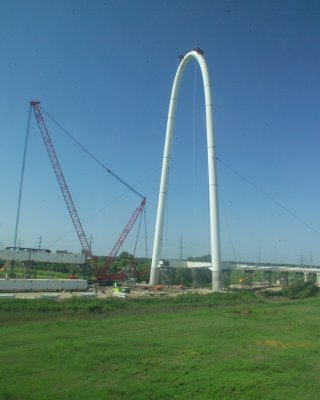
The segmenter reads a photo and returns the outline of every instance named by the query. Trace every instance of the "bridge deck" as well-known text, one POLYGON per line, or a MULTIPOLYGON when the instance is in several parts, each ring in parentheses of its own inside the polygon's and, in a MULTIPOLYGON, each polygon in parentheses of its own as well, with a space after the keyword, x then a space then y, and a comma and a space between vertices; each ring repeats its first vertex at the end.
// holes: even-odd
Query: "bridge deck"
POLYGON ((0 259, 8 261, 30 261, 52 263, 79 264, 85 264, 85 255, 80 254, 66 253, 56 253, 36 251, 14 250, 9 249, 0 250, 0 259))

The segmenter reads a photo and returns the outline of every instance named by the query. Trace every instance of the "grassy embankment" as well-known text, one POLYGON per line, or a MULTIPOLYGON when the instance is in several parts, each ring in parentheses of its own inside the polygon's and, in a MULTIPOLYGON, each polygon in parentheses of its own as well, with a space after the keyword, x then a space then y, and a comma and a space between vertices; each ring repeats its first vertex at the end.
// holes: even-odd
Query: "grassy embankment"
POLYGON ((175 298, 151 298, 132 300, 111 299, 103 300, 77 299, 61 302, 46 300, 0 300, 0 334, 1 339, 0 356, 0 399, 209 399, 318 399, 320 360, 320 322, 319 318, 320 298, 292 301, 283 300, 279 301, 262 299, 251 293, 231 293, 202 296, 185 294, 175 298))

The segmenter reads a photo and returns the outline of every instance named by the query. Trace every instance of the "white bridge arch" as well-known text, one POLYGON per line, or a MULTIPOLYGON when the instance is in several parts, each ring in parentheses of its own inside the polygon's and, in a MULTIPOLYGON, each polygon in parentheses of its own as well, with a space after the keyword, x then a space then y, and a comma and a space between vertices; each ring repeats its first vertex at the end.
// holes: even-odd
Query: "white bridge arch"
POLYGON ((211 258, 212 282, 212 289, 215 291, 220 290, 222 286, 221 271, 220 233, 219 224, 218 192, 214 135, 213 126, 212 97, 209 76, 202 50, 196 48, 182 57, 176 73, 172 89, 169 107, 166 132, 159 197, 153 249, 152 261, 150 279, 150 284, 157 284, 159 279, 159 263, 162 244, 166 203, 167 199, 168 181, 170 167, 173 132, 176 108, 181 80, 187 65, 193 58, 197 61, 201 70, 204 89, 205 101, 208 160, 209 196, 210 230, 211 258))

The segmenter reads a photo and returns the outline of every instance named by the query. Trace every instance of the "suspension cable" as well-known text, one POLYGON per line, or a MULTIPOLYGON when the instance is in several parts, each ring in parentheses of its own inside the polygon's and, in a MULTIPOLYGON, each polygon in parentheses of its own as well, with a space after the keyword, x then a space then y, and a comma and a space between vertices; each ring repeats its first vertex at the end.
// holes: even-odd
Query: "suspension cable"
POLYGON ((196 99, 197 79, 197 64, 195 61, 194 66, 195 64, 194 73, 194 81, 193 100, 193 123, 192 142, 192 148, 193 168, 193 172, 192 170, 193 176, 193 190, 195 191, 196 172, 195 163, 195 141, 196 121, 196 99))
POLYGON ((222 206, 224 215, 226 222, 227 230, 231 246, 233 254, 234 260, 237 260, 236 254, 232 237, 231 232, 229 221, 226 210, 224 198, 221 188, 221 185, 220 188, 220 194, 222 202, 222 206))
POLYGON ((221 159, 217 157, 215 158, 223 165, 244 181, 263 195, 285 211, 295 219, 298 221, 306 227, 315 233, 320 236, 320 231, 311 226, 310 224, 301 218, 285 206, 262 189, 252 182, 247 178, 242 175, 221 159))

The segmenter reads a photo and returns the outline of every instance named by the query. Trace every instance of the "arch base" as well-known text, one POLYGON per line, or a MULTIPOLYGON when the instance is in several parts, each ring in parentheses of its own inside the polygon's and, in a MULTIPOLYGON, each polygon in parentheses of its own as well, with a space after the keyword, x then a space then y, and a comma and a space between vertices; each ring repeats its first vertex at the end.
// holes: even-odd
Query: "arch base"
POLYGON ((212 290, 215 291, 220 291, 222 288, 222 271, 212 271, 212 290))

